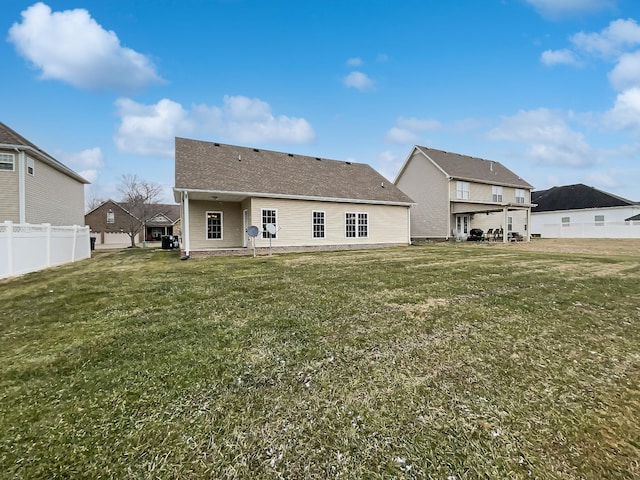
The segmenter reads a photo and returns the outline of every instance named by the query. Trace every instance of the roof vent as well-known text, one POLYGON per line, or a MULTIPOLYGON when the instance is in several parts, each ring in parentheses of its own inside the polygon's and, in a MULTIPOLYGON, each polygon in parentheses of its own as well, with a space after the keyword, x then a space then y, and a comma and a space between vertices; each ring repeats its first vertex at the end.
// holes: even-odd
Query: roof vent
POLYGON ((238 161, 241 161, 242 160, 241 155, 240 153, 238 156, 238 161))
POLYGON ((259 152, 259 149, 255 149, 254 147, 253 151, 255 152, 259 152))
POLYGON ((295 156, 291 153, 288 153, 289 158, 290 157, 291 157, 295 156))
POLYGON ((221 145, 218 143, 214 143, 214 146, 218 147, 221 145))
POLYGON ((344 162, 348 165, 349 165, 353 164, 349 161, 344 162))
POLYGON ((315 159, 319 161, 322 159, 318 157, 314 157, 317 158, 315 159))

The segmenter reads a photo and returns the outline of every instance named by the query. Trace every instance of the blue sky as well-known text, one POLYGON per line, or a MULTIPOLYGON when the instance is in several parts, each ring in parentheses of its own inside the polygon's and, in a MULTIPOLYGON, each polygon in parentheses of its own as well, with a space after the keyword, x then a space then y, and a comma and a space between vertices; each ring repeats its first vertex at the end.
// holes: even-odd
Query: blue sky
POLYGON ((118 198, 117 187, 122 174, 133 174, 164 186, 166 201, 172 201, 174 136, 179 136, 370 164, 392 181, 414 144, 500 161, 538 189, 567 184, 584 183, 640 202, 640 3, 636 0, 311 0, 301 1, 275 0, 48 0, 44 2, 2 0, 0 56, 4 67, 1 92, 2 121, 90 180, 87 198, 118 198))

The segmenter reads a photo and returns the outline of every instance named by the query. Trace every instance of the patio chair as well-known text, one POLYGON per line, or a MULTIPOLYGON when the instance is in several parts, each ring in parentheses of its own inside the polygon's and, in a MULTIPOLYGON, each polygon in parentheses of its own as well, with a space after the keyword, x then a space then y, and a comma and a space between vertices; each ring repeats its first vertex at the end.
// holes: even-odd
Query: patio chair
POLYGON ((503 230, 502 228, 498 228, 494 230, 494 240, 497 241, 502 241, 503 239, 503 230))
POLYGON ((485 240, 487 240, 488 241, 493 239, 493 228, 489 228, 485 234, 485 240))

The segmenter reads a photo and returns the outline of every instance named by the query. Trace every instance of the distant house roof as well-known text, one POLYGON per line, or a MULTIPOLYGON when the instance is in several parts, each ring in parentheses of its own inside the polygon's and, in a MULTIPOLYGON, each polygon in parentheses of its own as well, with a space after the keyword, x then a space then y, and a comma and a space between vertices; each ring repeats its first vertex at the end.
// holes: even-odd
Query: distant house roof
MULTIPOLYGON (((147 224, 150 226, 164 224, 174 224, 180 217, 180 205, 174 204, 151 204, 148 206, 149 210, 149 214, 147 224)), ((107 199, 97 206, 85 214, 85 217, 100 208, 107 204, 112 204, 120 208, 127 214, 135 218, 137 217, 131 211, 130 205, 125 202, 117 202, 111 199, 107 199)))
POLYGON ((638 203, 597 189, 583 184, 572 185, 553 187, 548 190, 532 191, 532 202, 538 205, 532 209, 532 212, 543 212, 563 210, 572 210, 594 208, 626 206, 638 205, 638 203))
POLYGON ((260 196, 337 201, 352 201, 368 203, 407 204, 413 203, 411 199, 369 165, 360 163, 333 160, 281 152, 180 138, 175 139, 175 189, 242 194, 248 196, 260 196))
POLYGON ((5 124, 0 121, 0 148, 25 150, 30 152, 38 157, 42 161, 65 174, 84 184, 91 183, 41 149, 5 124))
POLYGON ((640 214, 636 214, 638 215, 635 215, 624 220, 627 221, 640 221, 640 214))
POLYGON ((478 158, 416 145, 415 148, 421 152, 443 171, 448 176, 458 180, 472 181, 496 185, 502 185, 528 189, 534 188, 530 184, 497 161, 478 158))

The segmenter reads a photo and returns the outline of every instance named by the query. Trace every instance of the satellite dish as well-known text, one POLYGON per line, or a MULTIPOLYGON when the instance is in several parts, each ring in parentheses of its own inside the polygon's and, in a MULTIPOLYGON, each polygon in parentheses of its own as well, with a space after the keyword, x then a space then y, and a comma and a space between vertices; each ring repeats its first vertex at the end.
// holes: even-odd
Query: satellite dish
POLYGON ((259 233, 259 228, 256 226, 252 226, 254 225, 247 227, 247 234, 251 237, 257 237, 259 233))
POLYGON ((277 233, 277 229, 275 224, 271 223, 267 223, 269 224, 266 224, 266 229, 269 234, 274 235, 277 233))

